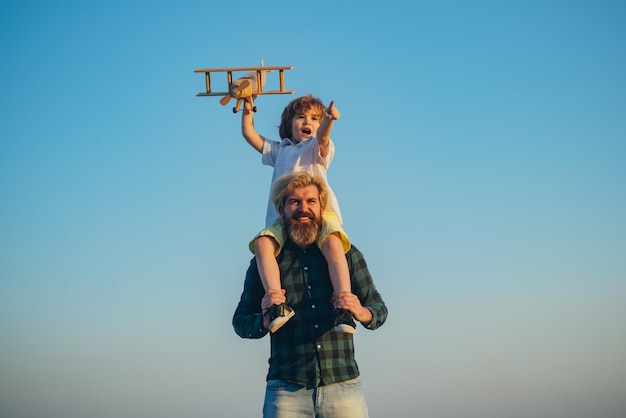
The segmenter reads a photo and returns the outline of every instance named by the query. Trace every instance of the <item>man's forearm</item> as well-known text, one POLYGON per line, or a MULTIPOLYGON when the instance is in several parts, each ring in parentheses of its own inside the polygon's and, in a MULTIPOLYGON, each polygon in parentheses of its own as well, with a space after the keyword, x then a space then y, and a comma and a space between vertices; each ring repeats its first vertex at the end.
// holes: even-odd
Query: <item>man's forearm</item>
POLYGON ((254 314, 240 314, 236 312, 233 318, 233 326, 236 333, 238 335, 242 338, 257 339, 264 337, 269 331, 264 327, 262 315, 260 313, 254 314))

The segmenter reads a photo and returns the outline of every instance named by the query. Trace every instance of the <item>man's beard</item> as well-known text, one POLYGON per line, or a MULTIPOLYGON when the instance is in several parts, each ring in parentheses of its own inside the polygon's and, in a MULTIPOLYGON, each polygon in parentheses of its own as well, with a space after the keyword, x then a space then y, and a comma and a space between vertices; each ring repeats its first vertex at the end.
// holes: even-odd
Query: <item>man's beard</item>
POLYGON ((314 218, 312 214, 310 216, 312 222, 304 223, 300 223, 296 220, 302 216, 303 216, 302 212, 298 212, 293 215, 292 218, 286 221, 289 236, 293 242, 303 248, 315 242, 321 228, 321 224, 314 218))

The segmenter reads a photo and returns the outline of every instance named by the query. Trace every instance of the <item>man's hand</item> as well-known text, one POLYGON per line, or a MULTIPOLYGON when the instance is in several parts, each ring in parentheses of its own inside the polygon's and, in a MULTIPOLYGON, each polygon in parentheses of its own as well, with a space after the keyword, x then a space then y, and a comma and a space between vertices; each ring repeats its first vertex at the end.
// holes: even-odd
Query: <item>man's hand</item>
POLYGON ((371 311, 367 308, 361 305, 361 303, 357 296, 352 293, 348 292, 343 292, 334 297, 334 307, 337 309, 343 309, 348 310, 353 313, 354 319, 364 324, 368 324, 373 320, 371 311))
POLYGON ((263 324, 266 329, 269 329, 269 325, 270 321, 269 315, 265 315, 268 309, 273 305, 279 305, 286 302, 286 298, 285 296, 286 292, 283 288, 279 290, 270 290, 266 293, 261 302, 261 306, 263 314, 263 324))

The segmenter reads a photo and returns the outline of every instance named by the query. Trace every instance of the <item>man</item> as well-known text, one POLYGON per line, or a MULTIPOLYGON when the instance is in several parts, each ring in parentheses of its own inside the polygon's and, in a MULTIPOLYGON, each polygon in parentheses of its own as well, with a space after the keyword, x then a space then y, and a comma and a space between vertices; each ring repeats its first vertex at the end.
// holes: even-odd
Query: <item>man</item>
POLYGON ((281 276, 282 291, 271 291, 266 294, 260 280, 255 258, 253 259, 247 272, 242 295, 233 317, 233 325, 236 333, 243 338, 259 339, 268 333, 269 315, 264 314, 271 306, 286 303, 294 308, 296 315, 278 331, 271 334, 271 352, 263 413, 265 418, 294 416, 301 417, 325 417, 358 418, 367 417, 367 409, 359 378, 359 371, 354 355, 353 334, 334 331, 335 308, 348 310, 365 328, 373 330, 381 326, 387 318, 387 308, 373 282, 362 254, 354 246, 346 253, 351 279, 352 293, 343 293, 334 298, 326 261, 316 242, 322 223, 322 214, 327 202, 327 189, 324 180, 305 173, 287 174, 277 180, 272 189, 272 201, 284 221, 288 239, 277 258, 281 276))

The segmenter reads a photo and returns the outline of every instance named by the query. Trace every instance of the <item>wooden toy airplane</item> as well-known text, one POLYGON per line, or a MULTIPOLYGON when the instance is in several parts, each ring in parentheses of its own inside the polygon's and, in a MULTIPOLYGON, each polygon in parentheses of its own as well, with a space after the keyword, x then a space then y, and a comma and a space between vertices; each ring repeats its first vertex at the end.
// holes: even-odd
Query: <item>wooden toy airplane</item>
POLYGON ((261 60, 261 66, 257 67, 209 68, 211 69, 198 69, 193 72, 200 73, 205 73, 206 91, 197 94, 197 96, 223 96, 220 102, 223 106, 227 105, 233 97, 237 100, 235 107, 233 107, 233 113, 237 113, 243 100, 247 100, 251 103, 253 112, 257 112, 257 108, 254 105, 254 97, 265 94, 292 94, 295 90, 285 90, 284 83, 284 70, 291 70, 294 66, 271 66, 265 67, 261 60), (217 72, 227 72, 228 91, 222 92, 215 92, 211 90, 211 80, 210 75, 217 72), (279 71, 279 90, 262 90, 266 80, 266 72, 279 71), (233 72, 242 72, 244 71, 250 71, 246 74, 233 81, 233 72))

